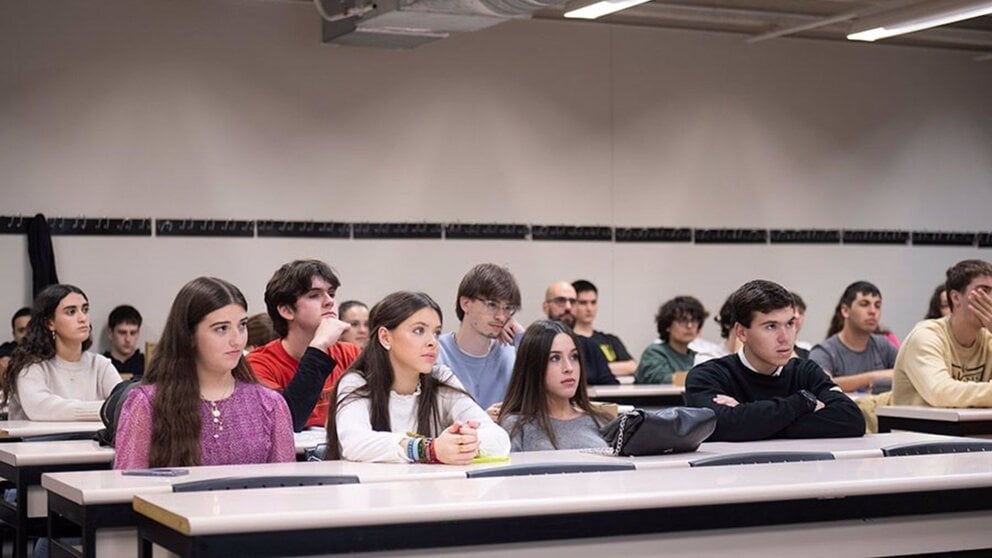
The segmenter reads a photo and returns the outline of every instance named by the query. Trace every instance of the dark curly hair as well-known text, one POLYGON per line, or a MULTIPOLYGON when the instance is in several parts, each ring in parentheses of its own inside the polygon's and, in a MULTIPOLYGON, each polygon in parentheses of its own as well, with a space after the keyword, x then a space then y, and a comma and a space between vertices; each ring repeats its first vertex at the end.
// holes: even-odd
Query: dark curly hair
MULTIPOLYGON (((24 369, 33 364, 45 361, 54 357, 56 353, 54 336, 47 326, 55 318, 55 313, 61 301, 67 296, 73 293, 79 294, 88 302, 88 298, 80 288, 67 284, 55 284, 47 287, 40 292, 34 302, 26 335, 15 350, 5 374, 0 379, 0 389, 3 393, 2 400, 4 405, 16 391, 18 374, 24 369)), ((93 342, 89 337, 82 343, 82 351, 87 350, 93 342)))
POLYGON ((699 300, 691 296, 677 296, 667 301, 661 305, 656 316, 656 322, 659 338, 666 343, 669 339, 669 329, 674 321, 687 318, 693 320, 697 323, 697 327, 702 327, 703 323, 709 315, 699 300))

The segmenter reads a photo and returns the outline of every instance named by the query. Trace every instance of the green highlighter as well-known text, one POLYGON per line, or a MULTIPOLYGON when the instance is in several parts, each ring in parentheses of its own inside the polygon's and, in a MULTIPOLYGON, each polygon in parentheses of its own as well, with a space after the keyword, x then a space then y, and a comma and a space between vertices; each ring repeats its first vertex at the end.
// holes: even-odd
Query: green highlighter
POLYGON ((473 464, 496 463, 502 462, 506 462, 510 461, 510 456, 478 456, 473 458, 471 462, 473 464))

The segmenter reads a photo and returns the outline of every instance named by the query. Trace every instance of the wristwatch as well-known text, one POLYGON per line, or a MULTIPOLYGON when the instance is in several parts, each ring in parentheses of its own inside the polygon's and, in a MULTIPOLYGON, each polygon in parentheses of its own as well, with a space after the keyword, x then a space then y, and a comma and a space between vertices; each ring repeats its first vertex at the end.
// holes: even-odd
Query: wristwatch
POLYGON ((817 397, 811 392, 807 390, 803 389, 798 392, 800 396, 804 399, 807 405, 809 411, 812 412, 816 409, 818 402, 817 397))

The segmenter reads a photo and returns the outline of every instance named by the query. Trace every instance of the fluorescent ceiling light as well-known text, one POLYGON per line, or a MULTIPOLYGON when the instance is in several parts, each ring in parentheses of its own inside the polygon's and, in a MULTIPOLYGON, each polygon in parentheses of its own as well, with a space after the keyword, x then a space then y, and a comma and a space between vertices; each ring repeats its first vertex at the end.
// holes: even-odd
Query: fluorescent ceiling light
POLYGON ((847 37, 850 40, 871 41, 907 33, 986 15, 992 14, 992 1, 936 0, 923 2, 898 9, 869 16, 856 21, 847 37))
POLYGON ((651 0, 603 0, 584 7, 569 11, 563 14, 565 18, 594 19, 647 2, 651 0))

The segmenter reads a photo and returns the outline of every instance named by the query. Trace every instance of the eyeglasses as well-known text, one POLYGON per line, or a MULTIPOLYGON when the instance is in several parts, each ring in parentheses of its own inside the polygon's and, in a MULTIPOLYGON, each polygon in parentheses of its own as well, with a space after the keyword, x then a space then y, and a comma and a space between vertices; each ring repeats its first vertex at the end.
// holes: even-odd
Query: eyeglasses
POLYGON ((486 299, 476 298, 478 301, 482 302, 487 312, 494 315, 502 313, 509 318, 511 318, 518 312, 519 308, 509 305, 501 305, 495 301, 486 299))
POLYGON ((688 328, 696 328, 700 327, 700 323, 698 320, 691 318, 683 318, 674 320, 674 323, 678 324, 683 327, 688 328))
POLYGON ((548 299, 547 302, 559 307, 563 307, 567 305, 575 306, 577 302, 577 298, 555 297, 557 298, 548 299))

